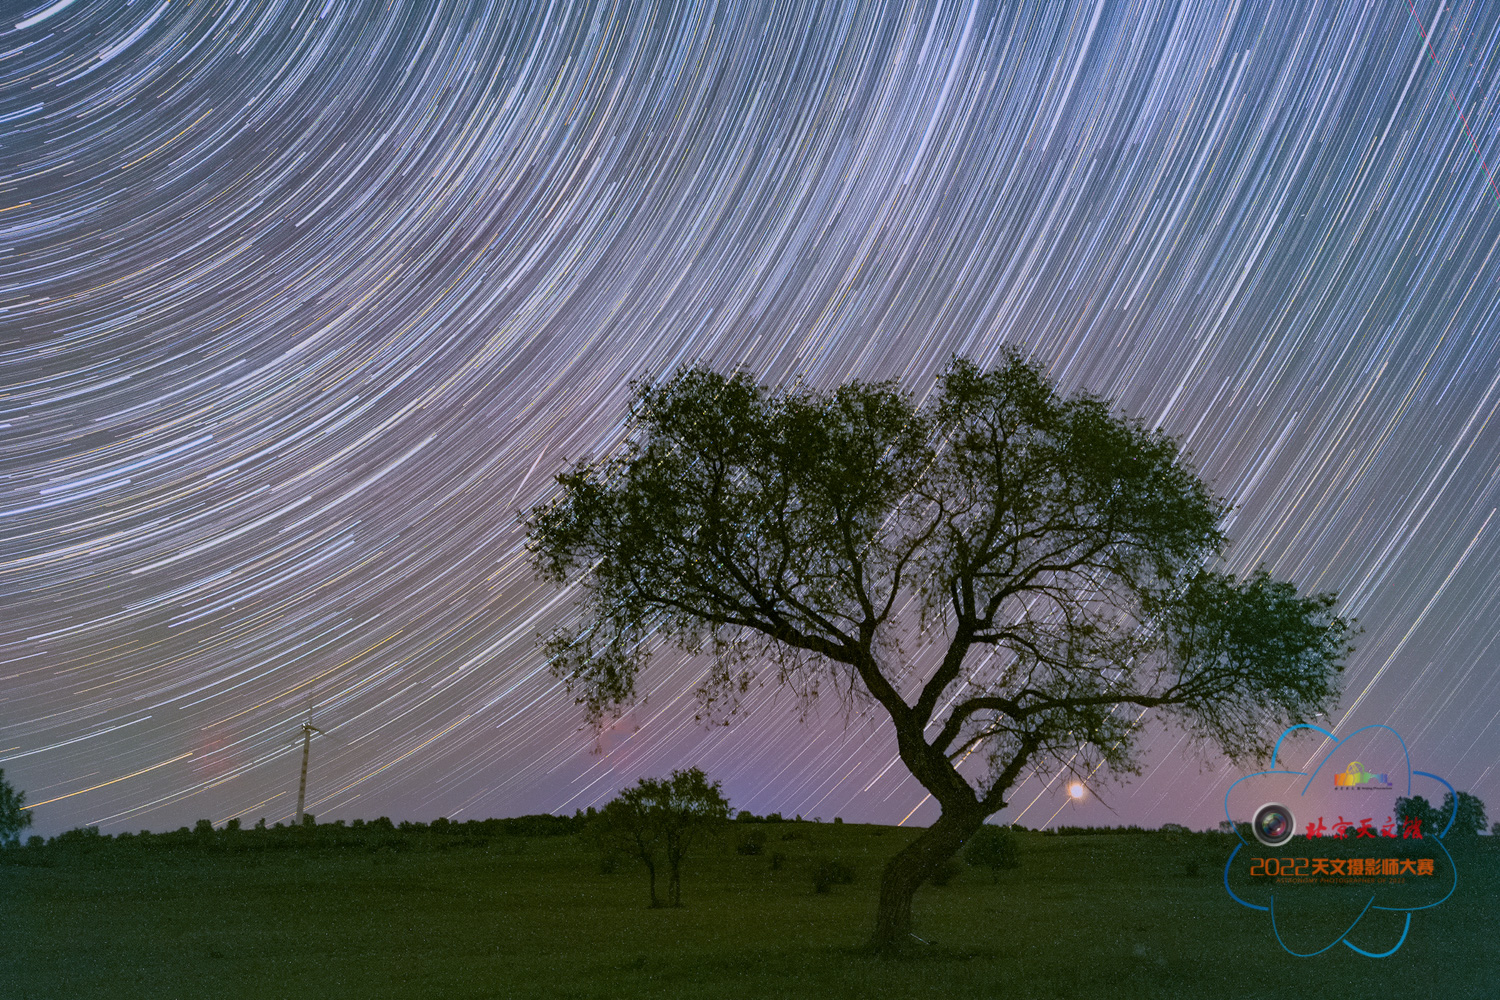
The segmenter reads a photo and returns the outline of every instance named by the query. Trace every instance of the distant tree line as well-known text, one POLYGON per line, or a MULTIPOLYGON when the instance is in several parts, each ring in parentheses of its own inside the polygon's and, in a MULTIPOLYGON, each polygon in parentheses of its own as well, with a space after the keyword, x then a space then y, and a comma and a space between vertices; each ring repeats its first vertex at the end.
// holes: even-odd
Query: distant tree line
POLYGON ((1161 831, 1136 825, 1123 826, 1102 827, 1090 826, 1062 826, 1036 831, 1049 836, 1067 836, 1117 834, 1153 834, 1161 831))
POLYGON ((1449 837, 1464 838, 1473 837, 1484 830, 1488 821, 1484 804, 1478 797, 1466 792, 1458 792, 1456 800, 1453 792, 1446 792, 1441 807, 1433 807, 1423 796, 1401 797, 1396 800, 1396 815, 1402 822, 1419 821, 1424 836, 1441 836, 1446 829, 1449 837))
POLYGON ((209 819, 201 819, 192 827, 184 826, 174 831, 104 834, 95 826, 76 828, 49 838, 31 836, 23 846, 0 852, 0 860, 23 864, 57 854, 102 851, 200 851, 224 853, 311 849, 384 851, 443 850, 486 847, 496 840, 561 836, 577 833, 585 827, 589 815, 579 811, 572 816, 538 815, 454 822, 442 817, 429 823, 406 821, 394 823, 387 817, 328 823, 305 822, 301 827, 279 823, 268 826, 263 819, 253 826, 244 826, 238 818, 216 827, 209 819))
MULTIPOLYGON (((747 823, 772 823, 795 822, 806 822, 801 815, 796 815, 794 819, 786 819, 779 812, 771 813, 762 816, 758 816, 752 812, 741 810, 734 813, 734 822, 747 823)), ((834 823, 842 823, 842 818, 835 818, 834 823)))

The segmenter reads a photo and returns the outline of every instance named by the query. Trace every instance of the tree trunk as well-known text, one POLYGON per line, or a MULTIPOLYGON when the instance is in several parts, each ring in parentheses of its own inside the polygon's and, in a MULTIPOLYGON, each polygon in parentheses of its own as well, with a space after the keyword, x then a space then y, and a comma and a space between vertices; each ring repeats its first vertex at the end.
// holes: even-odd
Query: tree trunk
POLYGON ((951 858, 983 823, 984 816, 977 811, 971 812, 944 812, 933 826, 890 859, 882 875, 875 927, 870 946, 877 951, 896 951, 911 942, 912 904, 915 892, 947 859, 951 858))
POLYGON ((670 906, 675 907, 681 906, 680 895, 680 869, 686 848, 686 844, 682 831, 669 831, 666 849, 666 855, 669 871, 668 897, 670 906))
POLYGON ((648 870, 650 908, 658 908, 660 905, 655 889, 656 881, 656 870, 653 862, 644 858, 643 861, 648 870))

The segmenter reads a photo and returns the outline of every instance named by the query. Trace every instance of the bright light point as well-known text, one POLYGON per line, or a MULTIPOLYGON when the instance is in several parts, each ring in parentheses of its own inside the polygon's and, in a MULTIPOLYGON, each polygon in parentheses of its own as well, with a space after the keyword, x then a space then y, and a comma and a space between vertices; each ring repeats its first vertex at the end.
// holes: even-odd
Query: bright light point
POLYGON ((1074 782, 1069 786, 1068 791, 1070 797, 1076 800, 1081 799, 1084 795, 1084 786, 1078 782, 1074 782))

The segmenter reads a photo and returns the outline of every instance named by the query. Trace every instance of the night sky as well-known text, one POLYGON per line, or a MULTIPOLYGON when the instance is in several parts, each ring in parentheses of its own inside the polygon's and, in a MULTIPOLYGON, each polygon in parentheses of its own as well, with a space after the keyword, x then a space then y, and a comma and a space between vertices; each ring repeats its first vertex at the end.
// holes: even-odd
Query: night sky
MULTIPOLYGON (((285 821, 295 809, 301 721, 315 713, 308 809, 320 820, 502 816, 600 805, 635 778, 699 764, 740 808, 861 821, 930 823, 937 810, 898 762, 880 710, 826 698, 804 720, 790 692, 758 688, 732 727, 694 724, 699 663, 668 649, 643 678, 649 698, 596 741, 536 647, 577 598, 534 578, 517 514, 548 496, 557 471, 620 442, 633 379, 659 378, 686 364, 747 368, 767 384, 830 387, 850 378, 898 380, 920 400, 954 353, 988 364, 1013 344, 1039 359, 1067 392, 1088 388, 1180 438, 1198 471, 1230 502, 1231 568, 1266 567, 1308 590, 1335 590, 1364 629, 1346 675, 1337 731, 1386 722, 1406 737, 1413 763, 1481 796, 1500 819, 1500 369, 1499 4, 1481 2, 1171 3, 630 4, 243 0, 204 2, 0 2, 0 769, 35 805, 35 831, 169 829, 201 818, 285 821)), ((1141 776, 1070 805, 1059 784, 1028 778, 1001 817, 1025 823, 1216 823, 1233 770, 1155 726, 1141 776)))

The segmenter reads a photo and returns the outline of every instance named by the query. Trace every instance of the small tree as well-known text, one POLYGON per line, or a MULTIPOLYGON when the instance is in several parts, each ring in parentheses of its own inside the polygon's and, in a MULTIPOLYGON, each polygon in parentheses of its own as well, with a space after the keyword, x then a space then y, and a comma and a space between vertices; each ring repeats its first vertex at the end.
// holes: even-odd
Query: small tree
POLYGON ((31 812, 23 808, 25 803, 25 793, 14 789, 4 777, 4 771, 0 768, 0 847, 18 846, 20 832, 31 825, 33 817, 31 812))
POLYGON ((851 866, 837 859, 820 857, 813 860, 812 880, 815 893, 825 894, 831 891, 832 885, 849 885, 855 881, 855 872, 851 866))
POLYGON ((1005 801, 1018 777, 1036 770, 1130 771, 1143 709, 1174 712, 1192 733, 1235 759, 1266 757, 1278 732, 1331 706, 1351 630, 1330 593, 1306 597, 1262 571, 1239 579, 1215 562, 1228 543, 1217 524, 1228 509, 1181 460, 1175 440, 1116 414, 1096 396, 1060 397, 1041 368, 1012 353, 996 371, 957 359, 921 408, 891 384, 848 383, 831 393, 768 390, 745 375, 689 370, 637 394, 632 436, 620 454, 599 464, 583 463, 558 476, 561 493, 530 512, 528 542, 543 576, 564 585, 580 577, 586 608, 579 631, 559 633, 549 645, 553 666, 596 725, 634 698, 639 664, 662 638, 717 655, 701 694, 707 710, 733 706, 769 653, 778 680, 814 694, 821 677, 876 701, 889 718, 900 759, 942 809, 936 823, 893 856, 882 875, 873 944, 884 951, 909 943, 913 895, 1005 801))
POLYGON ((709 783, 700 768, 673 771, 669 779, 642 778, 635 786, 625 790, 605 807, 596 822, 601 843, 614 845, 621 851, 639 860, 647 870, 650 907, 662 906, 656 892, 657 867, 664 859, 668 875, 668 905, 681 906, 681 865, 699 835, 728 820, 729 804, 720 791, 720 782, 709 783))

